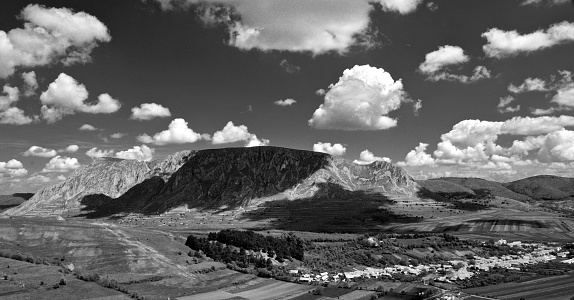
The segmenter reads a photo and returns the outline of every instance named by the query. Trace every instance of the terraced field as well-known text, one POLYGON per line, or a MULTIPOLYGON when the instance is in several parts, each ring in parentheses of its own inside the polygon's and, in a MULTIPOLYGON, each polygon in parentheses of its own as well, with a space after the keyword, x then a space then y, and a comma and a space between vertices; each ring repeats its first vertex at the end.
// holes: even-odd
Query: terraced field
POLYGON ((569 299, 574 296, 574 275, 562 275, 549 277, 517 283, 517 282, 477 288, 467 289, 463 290, 464 292, 474 294, 483 295, 500 299, 518 300, 522 298, 532 300, 558 300, 569 299))
POLYGON ((303 294, 306 294, 315 288, 313 286, 297 284, 279 281, 271 279, 267 279, 265 280, 254 280, 252 284, 247 284, 232 288, 197 294, 178 298, 181 300, 212 300, 235 299, 257 300, 280 299, 291 299, 303 294))

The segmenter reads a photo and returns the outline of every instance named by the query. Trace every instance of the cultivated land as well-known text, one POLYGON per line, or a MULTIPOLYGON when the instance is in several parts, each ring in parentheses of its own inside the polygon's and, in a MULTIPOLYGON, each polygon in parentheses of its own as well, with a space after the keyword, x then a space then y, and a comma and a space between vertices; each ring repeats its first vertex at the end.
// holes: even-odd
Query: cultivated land
POLYGON ((564 275, 560 276, 553 276, 520 282, 507 283, 491 286, 469 289, 465 289, 464 292, 481 295, 484 295, 501 299, 517 299, 552 300, 570 299, 573 295, 574 287, 574 276, 570 275, 564 275))

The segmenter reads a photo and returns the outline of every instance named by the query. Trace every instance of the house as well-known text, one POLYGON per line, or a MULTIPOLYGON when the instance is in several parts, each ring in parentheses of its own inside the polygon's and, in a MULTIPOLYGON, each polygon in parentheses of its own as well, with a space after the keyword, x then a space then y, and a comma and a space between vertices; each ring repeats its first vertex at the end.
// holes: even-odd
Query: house
POLYGON ((299 272, 300 271, 295 269, 293 270, 289 270, 289 274, 298 274, 299 272))
POLYGON ((299 277, 299 282, 304 282, 309 283, 313 280, 309 277, 299 277))

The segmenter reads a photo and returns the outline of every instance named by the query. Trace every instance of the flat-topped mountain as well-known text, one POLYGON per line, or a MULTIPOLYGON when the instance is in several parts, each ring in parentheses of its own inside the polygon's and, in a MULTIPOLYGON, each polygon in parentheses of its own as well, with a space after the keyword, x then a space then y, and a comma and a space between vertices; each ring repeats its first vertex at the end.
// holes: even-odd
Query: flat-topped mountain
POLYGON ((402 169, 386 162, 376 162, 369 165, 359 165, 331 155, 309 151, 265 146, 267 147, 211 149, 176 153, 165 160, 153 163, 122 160, 101 159, 77 171, 65 181, 43 189, 25 204, 5 212, 10 215, 38 214, 42 212, 53 215, 72 209, 108 214, 120 212, 131 212, 151 214, 161 213, 185 205, 189 207, 239 207, 253 202, 280 199, 297 199, 317 197, 330 192, 325 188, 330 186, 350 191, 365 190, 414 195, 418 189, 417 183, 402 169))

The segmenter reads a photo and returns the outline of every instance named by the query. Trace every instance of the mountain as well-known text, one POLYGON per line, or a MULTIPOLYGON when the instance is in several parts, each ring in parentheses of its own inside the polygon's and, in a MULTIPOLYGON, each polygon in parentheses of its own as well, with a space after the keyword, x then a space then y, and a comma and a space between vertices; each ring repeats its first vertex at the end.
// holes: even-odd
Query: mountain
POLYGON ((19 205, 30 199, 34 194, 32 193, 13 193, 15 194, 7 195, 0 195, 0 212, 19 205))
POLYGON ((366 190, 414 195, 418 189, 418 184, 402 169, 386 162, 376 162, 369 165, 360 165, 327 154, 308 151, 266 146, 267 147, 211 149, 176 154, 163 161, 153 164, 142 162, 118 160, 101 160, 79 170, 64 182, 43 189, 26 204, 7 213, 18 215, 45 210, 52 214, 61 214, 63 207, 80 209, 95 216, 100 216, 123 212, 133 212, 155 214, 185 205, 189 207, 237 207, 260 201, 279 199, 299 199, 317 197, 334 193, 341 189, 349 191, 366 190))
POLYGON ((574 178, 568 178, 550 175, 540 175, 515 181, 505 184, 506 187, 514 192, 526 195, 534 199, 541 200, 556 200, 574 197, 574 178))
POLYGON ((77 170, 64 181, 44 188, 36 193, 32 198, 17 207, 8 210, 3 214, 10 215, 59 215, 69 210, 82 209, 81 200, 86 196, 97 194, 115 198, 120 196, 134 186, 151 177, 167 178, 192 156, 195 152, 183 151, 168 157, 164 161, 144 162, 132 160, 125 160, 114 158, 99 158, 94 160, 92 164, 77 170))

